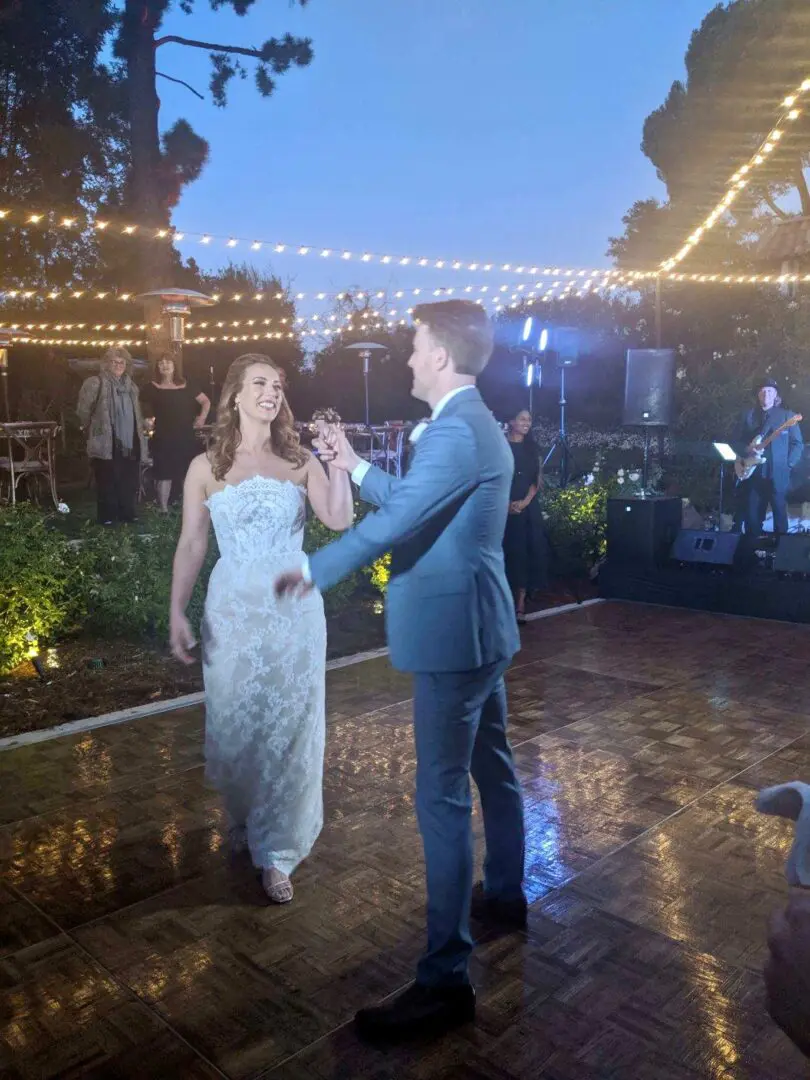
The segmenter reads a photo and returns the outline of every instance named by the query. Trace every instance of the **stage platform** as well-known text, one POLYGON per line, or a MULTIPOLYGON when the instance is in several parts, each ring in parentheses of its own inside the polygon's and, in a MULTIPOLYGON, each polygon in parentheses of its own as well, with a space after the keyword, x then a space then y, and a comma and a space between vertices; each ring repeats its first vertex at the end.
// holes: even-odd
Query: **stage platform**
POLYGON ((531 622, 509 677, 512 737, 523 786, 528 828, 527 881, 532 903, 528 931, 503 938, 479 934, 473 970, 479 993, 479 1023, 434 1042, 380 1050, 359 1044, 350 1025, 353 1012, 407 985, 424 940, 423 864, 413 805, 414 761, 409 683, 379 658, 329 673, 325 829, 315 851, 296 876, 296 900, 286 908, 268 906, 248 862, 228 859, 221 805, 203 781, 203 716, 198 707, 0 752, 0 1076, 10 1078, 357 1080, 806 1080, 807 1064, 765 1014, 761 976, 768 915, 787 898, 782 868, 792 839, 789 825, 754 813, 754 794, 763 786, 810 776, 810 628, 614 601, 531 622))
POLYGON ((800 576, 782 576, 761 566, 750 570, 669 564, 658 567, 612 565, 609 559, 599 570, 599 595, 606 598, 687 608, 702 611, 798 623, 810 623, 810 581, 800 576))

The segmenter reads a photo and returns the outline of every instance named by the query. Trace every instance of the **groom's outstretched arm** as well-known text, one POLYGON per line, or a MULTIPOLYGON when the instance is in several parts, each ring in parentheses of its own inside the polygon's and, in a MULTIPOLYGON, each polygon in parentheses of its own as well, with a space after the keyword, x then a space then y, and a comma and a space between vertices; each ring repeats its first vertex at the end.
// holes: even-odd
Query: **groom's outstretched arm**
POLYGON ((399 479, 375 466, 362 462, 352 474, 352 478, 358 485, 360 498, 378 507, 383 505, 387 501, 396 485, 399 483, 399 479))
POLYGON ((456 419, 449 418, 430 427, 421 438, 419 449, 408 475, 390 487, 390 495, 377 512, 367 516, 339 539, 316 552, 310 557, 309 570, 312 581, 323 591, 329 589, 352 572, 372 562, 470 492, 478 483, 477 452, 472 433, 467 425, 456 419))

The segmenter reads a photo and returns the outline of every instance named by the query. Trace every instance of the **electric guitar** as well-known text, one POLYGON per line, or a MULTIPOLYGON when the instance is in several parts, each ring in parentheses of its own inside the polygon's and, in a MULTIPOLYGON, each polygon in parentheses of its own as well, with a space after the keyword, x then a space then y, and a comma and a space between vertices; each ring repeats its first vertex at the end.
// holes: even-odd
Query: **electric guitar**
POLYGON ((796 414, 783 423, 764 440, 759 436, 752 442, 745 457, 737 457, 734 467, 736 478, 741 481, 749 479, 753 474, 758 466, 762 464, 764 460, 762 455, 767 446, 783 432, 801 421, 803 418, 800 414, 796 414))

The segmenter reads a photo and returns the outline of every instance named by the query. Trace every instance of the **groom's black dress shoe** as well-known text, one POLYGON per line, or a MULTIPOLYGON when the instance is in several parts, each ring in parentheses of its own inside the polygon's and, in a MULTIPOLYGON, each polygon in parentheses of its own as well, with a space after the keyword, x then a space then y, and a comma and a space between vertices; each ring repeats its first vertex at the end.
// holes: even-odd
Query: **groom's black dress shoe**
POLYGON ((433 987, 415 983, 395 998, 382 1005, 361 1010, 356 1014, 355 1023, 358 1034, 365 1039, 391 1042, 414 1036, 439 1034, 461 1025, 475 1021, 475 992, 472 986, 444 987, 433 987))
POLYGON ((486 896, 482 882, 474 887, 472 896, 471 913, 472 918, 490 928, 504 932, 526 929, 528 906, 525 896, 514 900, 507 900, 486 896))

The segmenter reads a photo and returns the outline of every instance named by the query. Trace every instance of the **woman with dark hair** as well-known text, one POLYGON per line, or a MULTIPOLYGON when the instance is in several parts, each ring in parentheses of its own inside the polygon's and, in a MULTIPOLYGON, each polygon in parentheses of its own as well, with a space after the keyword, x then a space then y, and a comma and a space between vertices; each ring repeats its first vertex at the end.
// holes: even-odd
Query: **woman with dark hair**
POLYGON ((97 516, 99 524, 111 525, 117 522, 135 522, 137 498, 140 484, 140 462, 145 458, 144 427, 137 387, 132 378, 132 357, 125 347, 112 347, 101 357, 100 375, 87 378, 81 386, 77 407, 79 422, 87 437, 87 453, 93 464, 97 495, 97 516))
POLYGON ((532 417, 528 410, 521 410, 509 421, 507 436, 514 458, 515 467, 510 497, 509 513, 504 538, 504 554, 507 578, 513 593, 518 623, 525 624, 525 605, 527 592, 542 589, 546 583, 546 560, 542 513, 536 497, 543 486, 542 465, 539 448, 531 436, 532 417))
POLYGON ((322 599, 316 590, 297 600, 276 598, 273 581, 301 553, 307 499, 323 524, 336 531, 350 527, 354 516, 349 475, 322 464, 301 447, 284 393, 282 372, 268 356, 249 354, 234 361, 227 373, 209 451, 193 459, 185 481, 182 529, 175 556, 170 609, 171 650, 180 661, 191 663, 192 633, 185 612, 206 554, 210 524, 214 527, 220 555, 209 580, 202 632, 202 656, 206 703, 206 773, 226 802, 232 849, 249 851, 270 901, 287 904, 294 896, 290 876, 310 851, 323 826, 322 779, 325 732, 325 679, 326 633, 322 599))
POLYGON ((170 495, 180 492, 189 464, 200 448, 193 430, 203 426, 210 410, 210 401, 206 394, 191 387, 186 380, 177 378, 175 360, 171 354, 165 352, 157 363, 157 377, 145 388, 142 395, 143 411, 146 417, 154 420, 154 433, 151 440, 152 474, 156 484, 159 507, 165 513, 168 509, 170 495))

